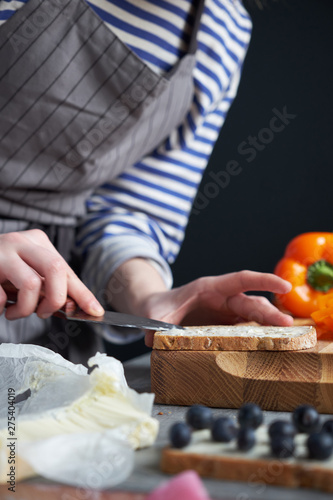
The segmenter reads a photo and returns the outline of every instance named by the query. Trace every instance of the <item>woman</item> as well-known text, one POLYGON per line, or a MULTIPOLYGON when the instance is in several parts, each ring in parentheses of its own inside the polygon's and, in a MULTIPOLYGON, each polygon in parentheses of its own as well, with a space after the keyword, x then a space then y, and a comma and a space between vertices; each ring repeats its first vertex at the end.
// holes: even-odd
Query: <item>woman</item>
MULTIPOLYGON (((25 2, 0 1, 0 91, 1 99, 0 146, 0 280, 10 280, 19 290, 18 304, 8 307, 1 325, 1 340, 8 342, 35 342, 60 350, 55 340, 65 329, 50 315, 62 305, 67 294, 73 297, 87 314, 101 314, 101 306, 176 323, 233 323, 241 319, 255 319, 263 323, 290 325, 293 319, 279 311, 264 298, 244 295, 248 290, 263 290, 280 293, 289 292, 290 284, 273 275, 243 271, 222 276, 202 278, 174 290, 169 266, 178 253, 197 188, 228 110, 236 94, 242 66, 250 38, 251 22, 242 4, 237 0, 178 1, 120 0, 29 0, 25 2), (70 268, 78 263, 85 286, 70 268), (45 297, 37 307, 41 286, 45 289, 45 297)), ((104 338, 114 343, 129 343, 144 334, 101 327, 92 339, 104 338)), ((69 340, 75 337, 82 352, 85 337, 64 332, 69 340)), ((6 295, 0 287, 0 305, 5 305, 6 295)), ((152 344, 152 333, 146 336, 147 346, 152 344)), ((63 341, 63 348, 68 350, 72 342, 63 341)))

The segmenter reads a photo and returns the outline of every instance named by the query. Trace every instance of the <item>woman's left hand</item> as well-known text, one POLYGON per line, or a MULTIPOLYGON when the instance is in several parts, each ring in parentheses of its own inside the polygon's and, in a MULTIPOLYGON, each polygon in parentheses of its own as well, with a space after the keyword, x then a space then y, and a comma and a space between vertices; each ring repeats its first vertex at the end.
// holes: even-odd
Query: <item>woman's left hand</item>
MULTIPOLYGON (((247 291, 263 291, 282 294, 290 291, 291 287, 290 283, 272 274, 245 270, 218 276, 212 276, 200 278, 180 287, 155 293, 146 298, 142 315, 175 324, 192 325, 232 324, 242 321, 255 321, 262 324, 289 326, 293 325, 293 318, 277 309, 269 300, 262 296, 246 295, 247 291)), ((145 340, 147 346, 151 347, 153 342, 153 332, 147 332, 145 340)))

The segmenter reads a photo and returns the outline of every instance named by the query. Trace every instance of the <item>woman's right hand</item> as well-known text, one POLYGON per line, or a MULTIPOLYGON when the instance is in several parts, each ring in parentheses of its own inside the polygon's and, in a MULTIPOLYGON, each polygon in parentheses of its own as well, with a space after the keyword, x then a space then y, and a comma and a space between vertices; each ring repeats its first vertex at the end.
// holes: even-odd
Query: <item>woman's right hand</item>
MULTIPOLYGON (((34 312, 40 317, 45 319, 63 306, 68 295, 74 299, 82 310, 88 314, 97 316, 103 314, 104 310, 91 292, 81 281, 63 258, 54 247, 45 233, 38 229, 0 234, 0 284, 7 280, 8 280, 19 290, 17 303, 8 307, 5 315, 7 319, 12 320, 28 316, 34 312), (40 291, 42 287, 45 296, 38 305, 40 291)), ((2 314, 7 298, 6 293, 0 285, 0 314, 2 314)))

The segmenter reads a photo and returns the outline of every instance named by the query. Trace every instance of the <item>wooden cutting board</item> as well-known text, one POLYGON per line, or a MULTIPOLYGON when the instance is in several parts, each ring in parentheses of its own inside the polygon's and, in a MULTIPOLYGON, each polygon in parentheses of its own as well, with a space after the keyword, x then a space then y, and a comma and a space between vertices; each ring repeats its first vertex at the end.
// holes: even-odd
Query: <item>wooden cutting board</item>
POLYGON ((333 413, 333 342, 320 340, 315 348, 306 350, 282 352, 271 351, 171 351, 153 350, 151 357, 151 376, 152 390, 155 394, 155 403, 173 405, 182 405, 203 404, 211 407, 230 408, 238 408, 245 402, 255 402, 265 410, 282 411, 292 411, 297 405, 306 403, 314 405, 320 413, 333 413))

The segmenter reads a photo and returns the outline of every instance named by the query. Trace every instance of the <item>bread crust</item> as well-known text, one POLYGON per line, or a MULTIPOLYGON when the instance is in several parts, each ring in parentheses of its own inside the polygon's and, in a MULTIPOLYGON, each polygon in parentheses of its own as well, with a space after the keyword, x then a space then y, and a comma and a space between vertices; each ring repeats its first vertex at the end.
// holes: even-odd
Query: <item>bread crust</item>
POLYGON ((248 484, 253 483, 265 483, 269 485, 282 486, 292 488, 300 488, 298 487, 318 489, 327 492, 333 492, 333 469, 327 468, 322 468, 316 464, 312 465, 310 460, 305 463, 290 463, 281 459, 247 459, 245 455, 244 458, 219 455, 205 455, 194 453, 185 453, 180 450, 170 448, 166 448, 162 450, 161 465, 161 470, 166 473, 175 474, 189 469, 194 470, 201 476, 232 481, 243 481, 248 484))
MULTIPOLYGON (((285 351, 309 349, 315 346, 317 342, 317 338, 316 329, 311 326, 303 326, 304 333, 295 337, 273 337, 268 334, 264 337, 251 335, 239 337, 234 335, 226 336, 220 336, 198 335, 191 335, 191 330, 202 329, 205 327, 189 327, 188 326, 186 334, 171 335, 166 332, 156 332, 154 338, 153 349, 164 350, 194 350, 198 351, 203 350, 226 351, 254 351, 258 350, 279 351, 285 351)), ((229 328, 221 326, 210 326, 209 328, 229 328)), ((268 327, 263 326, 259 328, 264 329, 268 327)))

